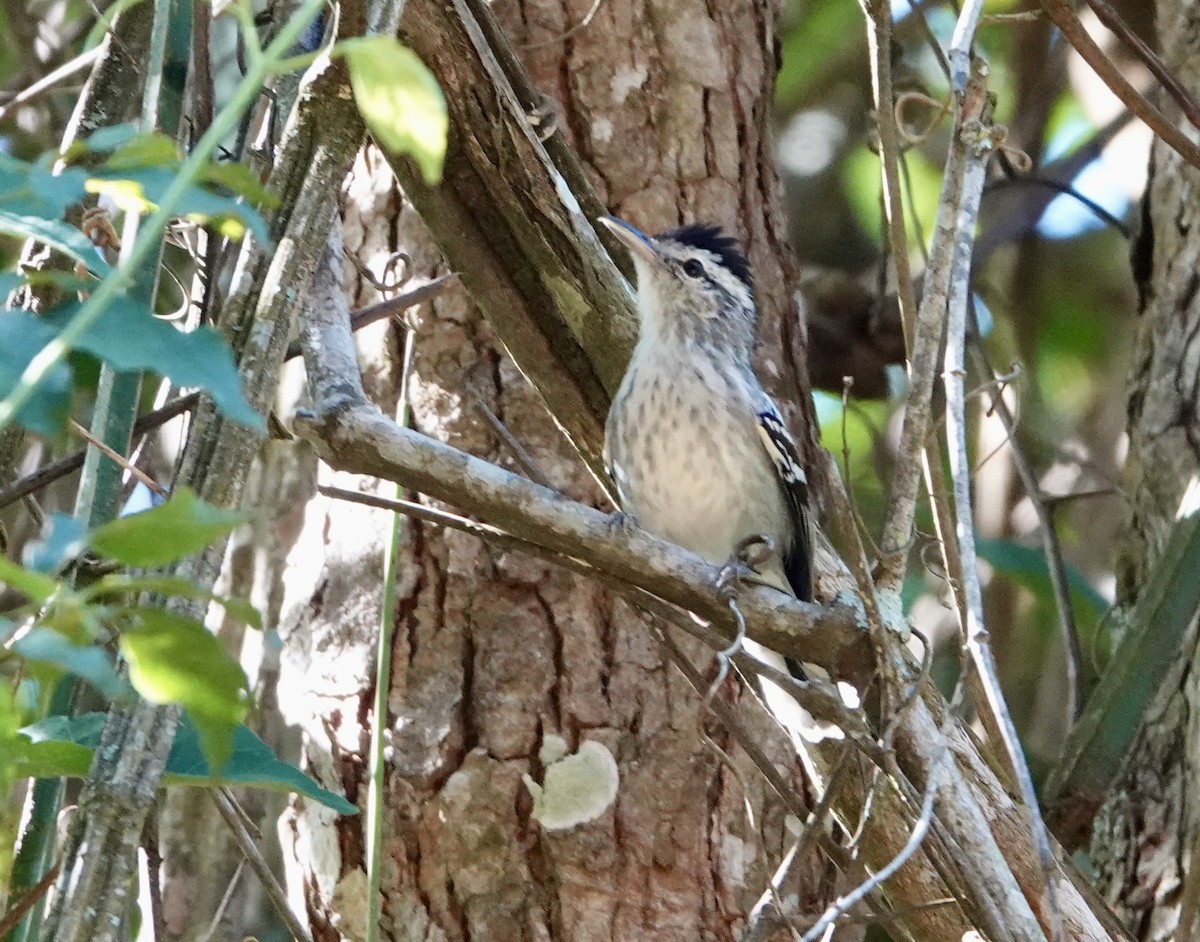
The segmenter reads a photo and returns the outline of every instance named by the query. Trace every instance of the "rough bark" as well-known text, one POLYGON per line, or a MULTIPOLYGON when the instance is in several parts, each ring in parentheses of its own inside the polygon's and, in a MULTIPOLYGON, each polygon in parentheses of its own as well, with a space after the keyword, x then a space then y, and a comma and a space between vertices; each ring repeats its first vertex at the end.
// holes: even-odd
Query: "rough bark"
MULTIPOLYGON (((1130 524, 1118 568, 1119 610, 1129 611, 1137 602, 1162 549, 1187 486, 1200 467, 1200 301, 1197 297, 1200 238, 1194 194, 1200 175, 1157 141, 1151 157, 1151 177, 1144 204, 1143 231, 1135 251, 1135 270, 1139 277, 1141 319, 1129 406, 1129 454, 1126 478, 1130 524)), ((1092 847, 1104 893, 1141 940, 1194 938, 1199 873, 1195 867, 1195 836, 1200 825, 1200 805, 1194 785, 1200 764, 1200 739, 1194 726, 1200 711, 1200 690, 1194 681, 1200 651, 1193 630, 1174 669, 1163 679, 1120 778, 1109 793, 1097 821, 1092 847)), ((1158 0, 1158 31, 1166 64, 1193 94, 1200 90, 1200 5, 1192 0, 1158 0)))
MULTIPOLYGON (((384 829, 384 937, 402 939, 734 939, 790 839, 782 809, 679 674, 666 662, 643 623, 596 585, 519 554, 492 551, 467 536, 405 521, 400 527, 389 725, 391 732, 384 829), (602 743, 616 758, 622 780, 616 803, 597 820, 562 833, 543 830, 529 818, 531 799, 521 776, 543 777, 539 750, 548 734, 602 743), (733 755, 733 768, 724 767, 699 736, 703 728, 733 755)), ((777 338, 792 309, 790 273, 781 259, 784 234, 765 122, 774 67, 773 10, 767 2, 744 4, 729 12, 692 2, 638 3, 603 3, 588 27, 562 39, 587 13, 591 3, 509 5, 500 10, 517 42, 549 43, 524 51, 538 88, 559 103, 559 130, 577 147, 608 207, 654 230, 696 217, 725 223, 744 238, 757 271, 766 338, 777 338)), ((324 782, 362 801, 383 555, 392 522, 384 512, 315 499, 296 513, 283 578, 281 707, 306 732, 309 767, 324 782)), ((508 467, 515 465, 477 407, 478 400, 503 421, 557 488, 578 499, 602 501, 595 483, 486 323, 460 293, 415 314, 416 358, 407 386, 412 422, 419 430, 508 467)), ((303 871, 295 887, 318 940, 361 936, 364 845, 361 819, 334 819, 325 811, 297 802, 283 824, 285 850, 303 871)), ((408 251, 418 276, 436 271, 439 264, 418 217, 371 155, 358 164, 345 193, 346 248, 374 270, 392 250, 408 251)), ((391 412, 402 394, 395 330, 384 327, 358 341, 369 394, 391 412)), ((799 787, 795 757, 741 692, 721 688, 799 787)), ((829 887, 825 867, 806 860, 783 888, 798 910, 817 905, 829 887)), ((445 8, 415 0, 408 16, 445 17, 445 8)), ((373 481, 345 479, 341 485, 391 493, 373 481)), ((777 383, 791 371, 778 364, 763 374, 777 383)), ((689 647, 703 673, 712 662, 689 647)), ((360 282, 353 304, 369 300, 360 282)))

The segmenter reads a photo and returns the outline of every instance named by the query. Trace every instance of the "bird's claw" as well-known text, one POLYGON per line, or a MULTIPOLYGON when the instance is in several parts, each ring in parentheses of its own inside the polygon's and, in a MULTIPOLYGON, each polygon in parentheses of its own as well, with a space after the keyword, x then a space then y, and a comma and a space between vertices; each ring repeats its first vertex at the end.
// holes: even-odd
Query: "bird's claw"
POLYGON ((747 581, 754 581, 758 576, 758 567, 767 562, 775 551, 774 542, 771 537, 764 534, 753 534, 738 541, 729 557, 719 570, 715 581, 718 592, 724 597, 731 597, 740 583, 747 581))
POLYGON ((538 102, 526 112, 526 118, 539 140, 544 143, 558 131, 560 126, 560 109, 556 101, 546 94, 538 92, 538 102))
POLYGON ((609 529, 613 534, 621 536, 628 536, 639 529, 636 519, 633 515, 620 510, 618 510, 609 515, 607 523, 609 529))

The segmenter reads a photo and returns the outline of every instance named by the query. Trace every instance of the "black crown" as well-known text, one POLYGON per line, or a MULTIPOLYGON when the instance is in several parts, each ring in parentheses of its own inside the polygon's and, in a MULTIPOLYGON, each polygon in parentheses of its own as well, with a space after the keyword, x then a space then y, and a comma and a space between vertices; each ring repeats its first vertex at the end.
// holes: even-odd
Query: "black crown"
POLYGON ((704 224, 693 223, 660 234, 657 238, 670 240, 712 253, 717 256, 721 264, 748 287, 752 287, 751 275, 748 263, 736 239, 730 236, 717 226, 704 224))

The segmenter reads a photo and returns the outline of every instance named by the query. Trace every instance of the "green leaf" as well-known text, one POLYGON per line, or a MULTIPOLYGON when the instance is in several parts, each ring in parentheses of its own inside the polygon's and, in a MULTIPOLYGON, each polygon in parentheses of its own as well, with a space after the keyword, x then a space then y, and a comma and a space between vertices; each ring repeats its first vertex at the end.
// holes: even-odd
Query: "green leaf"
MULTIPOLYGON (((136 168, 155 167, 170 167, 175 170, 179 162, 179 149, 173 140, 160 132, 151 132, 133 136, 121 142, 101 166, 102 171, 117 172, 136 168)), ((89 139, 89 145, 96 138, 89 139)))
POLYGON ((426 182, 433 184, 440 182, 446 149, 448 114, 444 97, 431 72, 412 51, 391 36, 375 36, 344 41, 337 50, 346 57, 357 106, 377 142, 388 151, 413 156, 426 182))
POLYGON ((223 187, 243 198, 252 206, 274 209, 280 205, 280 200, 276 195, 270 192, 247 165, 239 162, 225 162, 207 165, 201 176, 202 181, 223 187))
POLYGON ((214 776, 201 748, 199 735, 185 713, 168 761, 166 781, 170 784, 200 785, 205 784, 232 784, 279 792, 295 792, 315 800, 343 815, 358 814, 358 808, 342 797, 323 788, 296 767, 277 758, 269 746, 243 724, 235 728, 233 736, 233 750, 218 776, 214 776))
POLYGON ((114 520, 95 531, 89 539, 90 546, 100 554, 130 566, 149 567, 170 563, 203 549, 215 540, 229 533, 248 519, 244 514, 213 507, 199 498, 188 487, 179 487, 165 503, 146 511, 114 520))
POLYGON ((58 632, 47 628, 35 627, 12 644, 12 650, 25 660, 52 665, 84 679, 108 698, 113 699, 129 694, 129 686, 120 675, 109 656, 103 649, 95 645, 77 645, 58 632))
POLYGON ((94 748, 63 740, 49 739, 35 742, 18 735, 13 748, 14 773, 17 777, 32 778, 84 777, 88 772, 94 752, 94 748))
POLYGON ((125 146, 140 136, 136 125, 132 123, 123 123, 99 128, 92 132, 85 140, 81 142, 85 151, 92 154, 108 154, 125 146))
POLYGON ((134 609, 135 623, 120 633, 120 649, 129 662, 129 678, 135 689, 148 701, 160 704, 175 703, 190 711, 200 731, 205 754, 214 766, 222 766, 232 747, 230 738, 234 727, 243 720, 248 710, 247 681, 243 671, 202 623, 184 615, 159 609, 134 609))
MULTIPOLYGON (((980 556, 996 568, 1008 574, 1038 595, 1048 598, 1053 597, 1048 565, 1041 549, 1022 545, 1011 540, 982 538, 977 541, 977 550, 980 556)), ((1069 564, 1065 564, 1069 589, 1093 609, 1093 615, 1097 617, 1107 609, 1109 603, 1078 569, 1069 564)))
MULTIPOLYGON (((90 175, 86 185, 88 192, 108 195, 125 211, 145 212, 160 203, 162 196, 174 182, 178 168, 159 166, 143 166, 109 170, 97 170, 90 175)), ((252 230, 261 244, 269 243, 269 234, 264 220, 251 206, 234 198, 212 193, 198 186, 189 186, 176 204, 176 213, 202 222, 220 224, 235 223, 238 231, 222 233, 232 237, 240 237, 246 228, 252 230)))
MULTIPOLYGON (((219 333, 207 326, 185 333, 153 315, 145 306, 128 297, 119 297, 84 332, 74 346, 106 362, 116 371, 151 371, 167 377, 178 385, 203 387, 210 395, 217 407, 233 420, 257 429, 265 427, 262 419, 245 399, 241 378, 228 346, 219 333)), ((42 319, 61 330, 78 312, 80 305, 73 302, 57 308, 42 319)))
POLYGON ((87 774, 94 749, 98 745, 106 714, 95 712, 72 717, 55 716, 25 727, 19 731, 21 739, 18 748, 18 766, 23 776, 42 778, 71 776, 81 777, 87 774))
POLYGON ((6 584, 27 596, 35 603, 43 603, 58 590, 58 583, 50 577, 27 570, 0 555, 0 584, 6 584))
POLYGON ((85 598, 93 599, 114 595, 130 595, 144 592, 155 593, 165 596, 193 598, 213 602, 223 607, 227 615, 258 630, 262 630, 262 619, 258 610, 246 600, 222 596, 199 587, 182 577, 163 575, 155 575, 131 577, 125 574, 108 575, 85 589, 85 598))
POLYGON ((41 536, 25 545, 22 555, 22 561, 26 568, 53 576, 82 553, 86 546, 87 529, 83 522, 68 514, 52 513, 47 520, 41 536))
MULTIPOLYGON (((230 784, 278 792, 295 792, 319 802, 344 815, 356 814, 359 810, 344 798, 323 788, 293 765, 279 760, 265 743, 244 725, 237 726, 232 734, 233 750, 218 776, 213 775, 201 749, 198 733, 186 712, 180 724, 167 764, 164 780, 167 785, 205 786, 230 784)), ((21 729, 18 742, 24 740, 19 761, 26 762, 19 774, 33 777, 84 776, 88 770, 92 753, 99 742, 105 718, 101 712, 71 718, 55 717, 21 729)))
MULTIPOLYGON (((16 386, 25 370, 33 359, 56 335, 55 329, 43 319, 25 310, 0 312, 0 400, 6 398, 16 386)), ((16 417, 18 422, 35 433, 49 437, 55 435, 61 428, 69 412, 73 373, 65 363, 58 363, 51 370, 32 396, 18 411, 16 417)))
POLYGON ((0 232, 23 239, 31 239, 45 244, 63 253, 79 262, 96 275, 102 277, 110 272, 111 268, 101 256, 90 240, 78 229, 64 222, 35 215, 18 214, 8 209, 0 208, 0 232))
POLYGON ((57 174, 47 165, 24 162, 0 152, 0 210, 15 217, 39 217, 43 220, 60 220, 68 207, 80 201, 85 194, 86 174, 70 167, 57 174))

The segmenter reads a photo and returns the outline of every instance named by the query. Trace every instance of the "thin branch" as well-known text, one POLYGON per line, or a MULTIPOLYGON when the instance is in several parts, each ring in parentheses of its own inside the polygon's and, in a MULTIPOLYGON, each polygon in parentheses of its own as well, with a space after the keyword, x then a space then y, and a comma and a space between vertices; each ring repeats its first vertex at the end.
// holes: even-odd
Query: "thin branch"
POLYGON ((529 43, 519 44, 517 48, 524 50, 536 49, 566 41, 587 27, 592 21, 604 0, 593 0, 592 5, 582 19, 577 23, 561 33, 544 40, 529 43))
POLYGON ((506 446, 517 463, 531 480, 547 488, 556 489, 551 481, 530 453, 486 404, 480 395, 474 394, 475 406, 496 435, 506 446))
POLYGON ((1048 832, 1038 809, 1038 799, 1011 716, 1004 701, 986 631, 974 533, 966 423, 965 350, 973 239, 988 157, 997 145, 999 131, 979 121, 963 126, 960 137, 971 153, 965 162, 954 252, 949 273, 947 334, 944 377, 946 393, 946 426, 956 519, 956 535, 961 564, 962 591, 965 598, 965 642, 989 711, 998 729, 1023 800, 1042 870, 1052 939, 1058 942, 1064 938, 1064 926, 1054 878, 1056 870, 1048 832))
MULTIPOLYGON (((822 937, 826 930, 871 893, 879 889, 908 861, 921 845, 929 831, 933 819, 934 800, 937 794, 937 784, 941 773, 943 762, 939 761, 935 766, 928 782, 917 821, 906 844, 890 861, 852 891, 834 902, 802 938, 801 942, 815 942, 822 937)), ((944 745, 941 751, 943 757, 946 751, 944 745)))
MULTIPOLYGON (((1078 720, 1082 702, 1079 696, 1083 658, 1078 632, 1071 603, 1065 563, 1053 516, 1043 495, 1036 475, 1016 436, 1016 420, 1004 399, 1002 391, 993 390, 991 396, 991 410, 995 412, 1005 429, 1013 464, 1038 518, 1040 534, 1057 610, 1060 630, 1066 655, 1067 712, 1073 722, 1078 720)), ((981 344, 972 340, 969 347, 978 369, 986 376, 994 376, 995 372, 981 344)))
POLYGON ((57 878, 59 871, 59 864, 52 865, 36 884, 28 889, 0 918, 0 936, 4 936, 15 928, 21 920, 46 894, 57 878))
MULTIPOLYGON (((384 319, 401 315, 409 308, 440 296, 457 283, 457 274, 447 273, 425 283, 415 286, 396 296, 367 307, 354 311, 351 315, 351 330, 356 331, 384 319)), ((287 347, 286 359, 290 360, 301 356, 301 346, 298 340, 293 342, 287 347)))
POLYGON ((153 942, 164 942, 166 935, 161 879, 163 859, 159 842, 159 825, 158 816, 153 810, 147 817, 143 835, 143 847, 146 857, 146 873, 148 892, 150 902, 152 937, 153 942))
POLYGON ((82 53, 31 84, 20 91, 0 108, 0 122, 15 114, 16 110, 67 78, 91 66, 104 51, 103 45, 98 45, 92 49, 82 53))
POLYGON ((220 900, 206 933, 200 937, 199 942, 209 942, 215 935, 235 892, 241 876, 247 863, 244 858, 238 861, 225 892, 220 900))
POLYGON ((1193 126, 1200 130, 1200 105, 1187 89, 1171 71, 1153 49, 1149 47, 1141 37, 1136 34, 1106 0, 1087 0, 1088 4, 1101 22, 1113 33, 1142 61, 1164 89, 1179 106, 1182 113, 1193 126))
POLYGON ((245 826, 243 817, 227 789, 221 788, 210 792, 216 806, 243 854, 245 860, 258 877, 277 914, 288 930, 298 942, 312 942, 312 938, 305 927, 293 912, 288 902, 286 892, 275 877, 245 826))
POLYGON ((127 458, 98 439, 87 429, 72 419, 70 425, 73 431, 119 466, 123 468, 158 496, 165 498, 170 495, 154 479, 130 462, 127 458))
MULTIPOLYGON (((614 579, 630 582, 729 631, 734 618, 715 587, 717 569, 694 555, 637 530, 615 527, 610 517, 473 456, 398 425, 365 399, 343 297, 330 293, 313 298, 301 326, 301 338, 315 413, 297 413, 295 432, 313 442, 324 459, 335 468, 389 479, 454 505, 527 542, 585 562, 614 579)), ((860 658, 857 671, 865 671, 868 661, 852 610, 805 604, 765 586, 751 586, 739 600, 750 618, 753 639, 780 653, 796 654, 845 676, 847 665, 835 666, 842 657, 860 658)))
POLYGON ((1160 138, 1193 167, 1200 168, 1200 147, 1188 139, 1163 112, 1152 104, 1123 76, 1118 68, 1105 54, 1088 33, 1066 0, 1041 0, 1044 10, 1068 41, 1116 96, 1160 138))
MULTIPOLYGON (((974 80, 956 92, 955 133, 944 176, 934 235, 924 280, 924 290, 910 344, 909 384, 897 464, 890 487, 889 510, 881 541, 882 556, 877 581, 881 589, 897 594, 904 577, 906 559, 911 540, 920 485, 926 466, 940 461, 936 454, 926 457, 926 440, 931 424, 933 386, 943 326, 950 267, 956 247, 966 155, 960 140, 963 128, 983 115, 988 103, 984 76, 977 74, 974 80)), ((964 6, 955 34, 956 42, 962 42, 961 29, 978 11, 977 1, 964 6)), ((950 50, 952 73, 957 69, 954 49, 950 50)))

